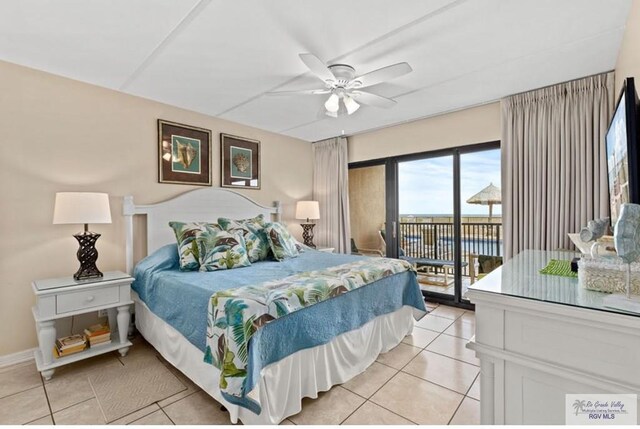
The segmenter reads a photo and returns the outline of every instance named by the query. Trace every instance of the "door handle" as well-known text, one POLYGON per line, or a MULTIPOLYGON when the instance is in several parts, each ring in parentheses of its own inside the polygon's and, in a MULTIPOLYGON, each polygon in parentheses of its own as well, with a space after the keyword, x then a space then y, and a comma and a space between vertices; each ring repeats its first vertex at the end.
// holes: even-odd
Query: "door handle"
POLYGON ((393 221, 392 224, 392 236, 395 240, 397 237, 397 225, 395 221, 393 221))

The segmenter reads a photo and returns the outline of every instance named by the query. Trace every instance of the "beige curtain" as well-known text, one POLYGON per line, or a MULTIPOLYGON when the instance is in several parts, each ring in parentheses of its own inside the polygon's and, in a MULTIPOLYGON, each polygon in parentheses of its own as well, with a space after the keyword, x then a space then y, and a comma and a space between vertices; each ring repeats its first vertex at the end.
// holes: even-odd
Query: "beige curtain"
POLYGON ((316 245, 336 248, 334 252, 343 253, 350 253, 350 234, 348 188, 348 163, 347 138, 339 137, 314 143, 312 147, 314 168, 313 177, 313 199, 319 202, 320 216, 316 226, 314 242, 316 245))
POLYGON ((553 250, 572 246, 566 234, 579 231, 590 219, 609 216, 606 157, 604 137, 614 106, 614 76, 612 72, 581 79, 509 97, 502 101, 502 171, 504 242, 505 257, 509 258, 525 249, 553 250))

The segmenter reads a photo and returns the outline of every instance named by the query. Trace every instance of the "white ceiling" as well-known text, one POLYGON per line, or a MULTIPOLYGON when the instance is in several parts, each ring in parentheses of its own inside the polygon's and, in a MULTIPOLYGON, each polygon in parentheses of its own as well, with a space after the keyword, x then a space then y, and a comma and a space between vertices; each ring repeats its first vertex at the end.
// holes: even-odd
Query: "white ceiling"
POLYGON ((314 142, 343 133, 348 135, 496 100, 503 96, 604 71, 614 68, 631 0, 244 0, 179 0, 2 0, 0 7, 0 59, 314 142), (358 74, 406 60, 415 71, 401 78, 369 88, 372 92, 398 100, 392 110, 364 106, 350 117, 322 118, 318 114, 326 96, 265 97, 265 91, 317 88, 323 84, 308 72, 297 55, 308 51, 330 63, 339 62, 354 65, 358 74))

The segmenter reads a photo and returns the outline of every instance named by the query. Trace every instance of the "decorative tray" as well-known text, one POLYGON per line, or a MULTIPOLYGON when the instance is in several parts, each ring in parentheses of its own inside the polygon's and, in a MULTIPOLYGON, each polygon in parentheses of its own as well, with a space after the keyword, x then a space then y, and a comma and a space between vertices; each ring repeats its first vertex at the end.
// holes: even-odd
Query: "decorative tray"
MULTIPOLYGON (((611 293, 617 292, 626 293, 626 280, 627 264, 622 262, 620 258, 593 258, 584 254, 578 263, 578 273, 579 283, 587 289, 592 290, 611 293)), ((630 281, 631 293, 640 295, 640 263, 631 263, 631 279, 630 281)))

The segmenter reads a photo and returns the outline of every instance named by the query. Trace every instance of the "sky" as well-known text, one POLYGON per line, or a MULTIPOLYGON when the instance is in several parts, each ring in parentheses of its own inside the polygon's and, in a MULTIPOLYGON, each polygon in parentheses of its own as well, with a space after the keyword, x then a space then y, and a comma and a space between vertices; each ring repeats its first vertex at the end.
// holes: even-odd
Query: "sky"
MULTIPOLYGON (((400 214, 453 214, 453 156, 442 157, 399 163, 399 204, 400 214)), ((471 153, 461 155, 461 183, 462 215, 488 215, 488 206, 483 205, 467 204, 466 200, 492 183, 500 189, 500 149, 471 153)), ((493 210, 494 215, 501 213, 501 205, 494 205, 493 210)))

